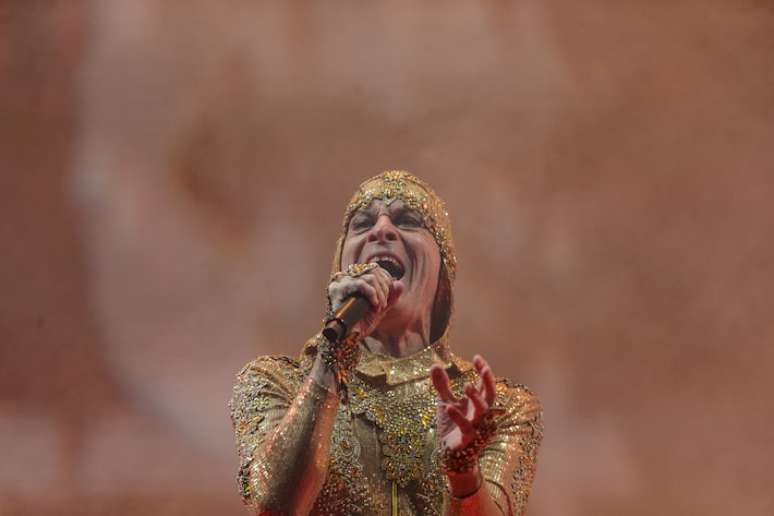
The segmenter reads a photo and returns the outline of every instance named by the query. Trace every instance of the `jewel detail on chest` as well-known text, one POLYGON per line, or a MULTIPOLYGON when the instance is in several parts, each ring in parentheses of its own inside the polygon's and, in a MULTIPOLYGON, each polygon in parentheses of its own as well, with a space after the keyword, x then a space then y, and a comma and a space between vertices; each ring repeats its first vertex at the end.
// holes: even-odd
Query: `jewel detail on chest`
POLYGON ((421 477, 425 469, 426 444, 428 431, 436 425, 436 393, 426 380, 395 389, 381 390, 373 387, 355 377, 350 386, 350 405, 353 415, 362 415, 378 428, 378 437, 382 447, 382 468, 387 479, 394 481, 403 488, 411 481, 421 477))

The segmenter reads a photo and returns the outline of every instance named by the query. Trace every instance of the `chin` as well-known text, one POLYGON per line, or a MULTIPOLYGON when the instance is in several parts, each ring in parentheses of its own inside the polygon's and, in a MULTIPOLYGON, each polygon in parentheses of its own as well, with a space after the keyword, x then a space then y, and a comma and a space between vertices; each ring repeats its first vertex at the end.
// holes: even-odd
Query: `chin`
POLYGON ((411 318, 409 313, 405 310, 405 306, 401 306, 400 301, 387 312, 380 323, 380 326, 387 328, 395 328, 403 326, 409 322, 411 318))
POLYGON ((413 293, 409 291, 405 285, 404 290, 400 297, 392 308, 387 315, 396 314, 400 313, 403 314, 408 315, 408 313, 415 302, 412 295, 413 293))
POLYGON ((405 318, 406 314, 404 309, 399 300, 384 316, 382 321, 392 323, 400 320, 405 318))

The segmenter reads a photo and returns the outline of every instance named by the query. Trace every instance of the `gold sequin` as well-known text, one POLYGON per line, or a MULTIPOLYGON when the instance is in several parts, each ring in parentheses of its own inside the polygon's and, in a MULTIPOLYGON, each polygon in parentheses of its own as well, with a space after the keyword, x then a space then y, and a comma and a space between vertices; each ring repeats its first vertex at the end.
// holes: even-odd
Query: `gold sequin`
MULTIPOLYGON (((353 381, 349 406, 340 404, 336 410, 326 476, 311 514, 390 514, 393 479, 396 485, 401 515, 439 515, 448 496, 445 477, 438 471, 435 429, 435 393, 429 381, 429 367, 435 363, 445 364, 452 378, 453 390, 461 394, 465 382, 477 378, 472 365, 449 352, 444 343, 438 343, 410 357, 398 359, 365 352, 353 381)), ((264 504, 273 494, 265 491, 266 478, 279 472, 274 461, 283 461, 284 455, 264 453, 266 435, 275 430, 285 432, 289 438, 304 430, 280 428, 283 416, 295 403, 304 408, 307 397, 324 395, 324 391, 303 393, 302 387, 311 365, 315 344, 312 339, 299 360, 282 357, 262 357, 246 366, 238 376, 231 404, 231 414, 240 461, 238 480, 240 492, 245 502, 253 506, 264 504)), ((536 453, 542 437, 542 411, 536 397, 523 386, 498 379, 496 406, 505 410, 498 418, 498 430, 482 454, 480 464, 489 494, 505 514, 521 515, 525 509, 536 465, 536 453)))

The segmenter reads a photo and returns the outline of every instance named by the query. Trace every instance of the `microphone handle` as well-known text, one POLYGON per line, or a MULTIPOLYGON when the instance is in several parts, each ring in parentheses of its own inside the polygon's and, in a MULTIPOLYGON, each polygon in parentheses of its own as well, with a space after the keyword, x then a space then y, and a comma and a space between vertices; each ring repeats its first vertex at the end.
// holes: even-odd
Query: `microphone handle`
POLYGON ((326 324, 322 333, 330 343, 336 343, 345 339, 350 333, 355 324, 363 318, 369 310, 371 306, 368 300, 360 294, 356 294, 345 299, 343 303, 332 318, 326 324))

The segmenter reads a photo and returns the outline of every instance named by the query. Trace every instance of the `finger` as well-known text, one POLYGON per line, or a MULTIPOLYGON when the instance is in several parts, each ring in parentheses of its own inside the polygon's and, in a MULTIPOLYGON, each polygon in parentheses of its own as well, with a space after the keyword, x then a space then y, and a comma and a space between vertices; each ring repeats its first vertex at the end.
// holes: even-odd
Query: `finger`
POLYGON ((367 274, 362 277, 364 281, 365 281, 375 289, 377 293, 379 300, 379 304, 378 309, 383 309, 386 305, 389 293, 383 284, 377 276, 373 274, 367 274))
POLYGON ((387 307, 390 294, 390 290, 391 276, 383 268, 379 268, 374 271, 379 274, 375 274, 375 279, 383 295, 384 304, 383 307, 387 307))
POLYGON ((383 268, 379 268, 374 271, 374 277, 376 281, 380 288, 384 292, 385 302, 389 296, 391 277, 383 268))
POLYGON ((487 367, 489 367, 488 363, 487 363, 481 355, 477 354, 476 354, 473 359, 474 366, 479 374, 481 374, 482 370, 487 367))
POLYGON ((393 280, 392 277, 386 270, 379 268, 379 282, 383 289, 385 294, 385 303, 389 305, 389 299, 391 292, 393 280))
POLYGON ((431 368, 431 378, 434 386, 439 395, 440 398, 443 402, 452 403, 460 401, 451 391, 448 376, 445 370, 439 365, 433 365, 431 368))
POLYGON ((389 298, 388 296, 387 306, 390 307, 394 305, 400 297, 404 291, 404 285, 397 281, 392 281, 390 287, 389 298))
POLYGON ((465 390, 466 394, 472 402, 474 410, 473 416, 473 420, 477 420, 484 415, 487 411, 489 407, 482 398, 480 393, 474 386, 469 384, 465 390))
POLYGON ((353 294, 360 292, 360 283, 355 279, 347 277, 343 277, 343 278, 335 280, 329 284, 329 294, 333 308, 338 309, 345 298, 353 294))
POLYGON ((479 354, 475 354, 473 358, 473 364, 476 371, 479 375, 479 381, 476 386, 480 389, 482 387, 482 383, 480 380, 482 370, 484 366, 483 359, 479 354))
POLYGON ((392 281, 392 277, 388 271, 380 267, 374 270, 375 275, 376 274, 387 284, 392 281))
POLYGON ((380 282, 384 290, 385 296, 385 305, 389 305, 389 299, 391 294, 392 284, 392 277, 387 272, 382 269, 383 273, 381 279, 380 277, 380 282))
POLYGON ((480 377, 479 390, 483 392, 485 399, 490 406, 493 404, 496 396, 495 382, 495 378, 490 366, 482 356, 477 354, 473 359, 474 365, 480 377))
POLYGON ((450 418, 460 429, 464 434, 469 434, 473 432, 473 426, 471 422, 461 413, 459 409, 449 404, 446 408, 447 413, 450 418))
POLYGON ((481 373, 481 378, 483 385, 483 392, 484 398, 490 408, 494 404, 496 396, 496 384, 494 375, 491 369, 487 365, 481 373))
POLYGON ((380 304, 379 295, 376 289, 365 281, 361 279, 358 280, 358 291, 364 295, 369 301, 373 307, 377 307, 378 308, 380 304))

